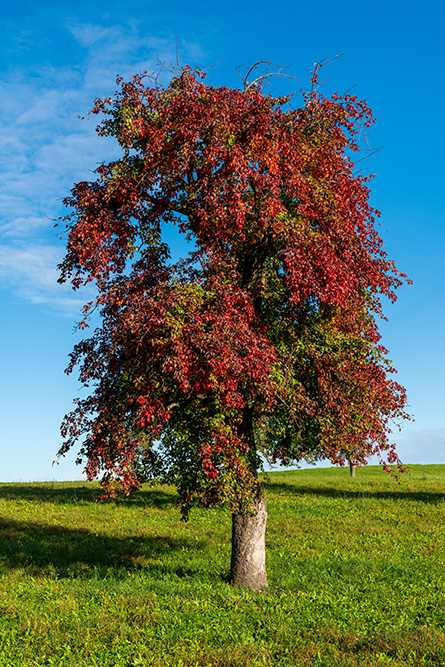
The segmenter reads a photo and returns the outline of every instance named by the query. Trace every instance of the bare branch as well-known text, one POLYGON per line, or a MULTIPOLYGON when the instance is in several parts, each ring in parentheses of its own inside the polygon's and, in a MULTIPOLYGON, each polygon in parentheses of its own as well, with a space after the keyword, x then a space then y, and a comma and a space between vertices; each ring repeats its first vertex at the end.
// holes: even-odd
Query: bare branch
POLYGON ((244 86, 244 92, 247 92, 251 88, 257 86, 262 81, 269 83, 269 79, 273 76, 277 76, 281 78, 297 78, 292 75, 287 74, 281 71, 291 65, 281 66, 270 60, 260 60, 250 67, 244 77, 239 70, 247 65, 244 64, 237 67, 236 70, 242 81, 244 86), (249 82, 249 77, 260 65, 265 65, 265 72, 253 80, 249 82), (276 67, 278 71, 270 72, 270 67, 276 67))
POLYGON ((383 146, 379 146, 381 147, 367 149, 363 148, 360 149, 363 151, 367 151, 367 155, 365 155, 361 158, 356 160, 354 160, 354 164, 356 164, 361 161, 362 161, 371 157, 376 153, 383 149, 383 146))
POLYGON ((318 83, 318 72, 325 66, 339 58, 343 56, 343 54, 338 54, 332 57, 328 56, 319 61, 314 64, 314 69, 310 71, 311 75, 311 85, 310 96, 312 97, 316 90, 322 85, 326 82, 318 83))

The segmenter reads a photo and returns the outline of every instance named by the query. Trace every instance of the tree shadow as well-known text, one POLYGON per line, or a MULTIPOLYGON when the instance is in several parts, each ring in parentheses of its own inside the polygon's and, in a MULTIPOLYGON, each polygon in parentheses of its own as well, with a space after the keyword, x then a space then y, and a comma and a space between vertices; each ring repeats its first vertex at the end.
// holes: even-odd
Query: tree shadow
MULTIPOLYGON (((96 503, 103 494, 102 490, 97 484, 83 483, 71 483, 61 487, 57 482, 53 487, 52 483, 30 484, 23 484, 0 484, 0 499, 9 500, 19 500, 46 502, 57 505, 73 505, 89 503, 96 503)), ((160 507, 174 503, 177 497, 174 491, 166 491, 151 487, 135 492, 128 497, 120 496, 114 499, 106 499, 100 502, 120 504, 124 503, 131 506, 143 506, 160 507)))
POLYGON ((445 493, 423 491, 381 490, 356 490, 326 486, 320 487, 314 487, 303 485, 296 485, 277 482, 264 482, 264 487, 280 495, 310 495, 334 498, 370 498, 400 500, 405 500, 430 504, 437 504, 445 501, 445 493))
POLYGON ((152 575, 173 574, 182 577, 197 575, 198 571, 188 566, 176 567, 166 555, 185 550, 199 550, 205 542, 167 535, 128 535, 120 537, 98 533, 82 528, 74 528, 40 522, 17 520, 0 517, 0 567, 11 569, 26 568, 35 576, 52 574, 58 577, 101 576, 116 576, 143 569, 148 569, 152 575))

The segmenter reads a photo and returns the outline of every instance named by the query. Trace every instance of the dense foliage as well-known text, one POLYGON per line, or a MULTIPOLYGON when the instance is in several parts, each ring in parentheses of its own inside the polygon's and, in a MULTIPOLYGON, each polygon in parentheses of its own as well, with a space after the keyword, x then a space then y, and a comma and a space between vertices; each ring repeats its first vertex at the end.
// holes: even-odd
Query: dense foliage
POLYGON ((395 300, 395 290, 405 278, 387 257, 375 228, 375 212, 369 204, 368 178, 354 174, 353 154, 359 150, 360 133, 374 121, 365 103, 350 95, 327 98, 316 91, 317 71, 301 108, 291 108, 290 97, 266 96, 258 83, 240 90, 203 84, 204 74, 186 67, 165 88, 141 74, 126 82, 118 78, 119 89, 113 98, 96 100, 92 113, 104 115, 98 134, 116 138, 122 150, 121 159, 99 166, 96 181, 77 183, 67 201, 67 254, 61 265, 61 281, 70 280, 75 289, 94 280, 98 297, 85 307, 84 327, 93 308, 100 310, 101 326, 74 349, 68 371, 79 365, 81 382, 93 389, 64 420, 62 455, 80 438, 89 479, 101 475, 109 492, 132 490, 147 475, 167 474, 178 486, 184 514, 195 500, 207 505, 228 502, 233 512, 248 507, 262 458, 286 464, 306 459, 328 458, 336 464, 349 457, 362 464, 370 453, 387 451, 389 463, 398 460, 388 440, 388 421, 404 417, 405 390, 390 377, 393 369, 380 342, 375 318, 382 316, 381 296, 395 300), (172 261, 164 232, 173 225, 192 243, 192 251, 178 262, 172 261))

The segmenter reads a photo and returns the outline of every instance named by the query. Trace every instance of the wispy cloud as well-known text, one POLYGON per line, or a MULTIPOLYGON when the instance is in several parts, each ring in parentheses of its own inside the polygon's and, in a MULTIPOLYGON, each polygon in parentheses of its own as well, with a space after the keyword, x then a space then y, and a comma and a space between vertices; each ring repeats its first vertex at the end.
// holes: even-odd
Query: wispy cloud
POLYGON ((6 283, 20 296, 33 303, 48 304, 60 310, 73 317, 77 316, 84 300, 78 295, 74 295, 70 286, 66 285, 61 286, 57 285, 58 272, 56 268, 62 257, 62 250, 54 246, 42 244, 18 244, 0 247, 0 280, 6 283))
MULTIPOLYGON (((168 63, 176 60, 176 44, 174 36, 156 37, 139 32, 136 24, 107 27, 71 21, 65 27, 79 44, 84 57, 73 67, 46 65, 32 72, 16 69, 10 72, 2 83, 3 91, 0 104, 0 281, 28 301, 49 304, 70 315, 79 304, 79 298, 57 285, 56 265, 60 261, 63 250, 62 243, 54 236, 53 221, 63 213, 62 200, 76 181, 92 179, 91 173, 99 162, 117 157, 117 148, 111 140, 99 139, 95 132, 96 120, 80 121, 77 116, 87 114, 96 97, 112 95, 115 89, 115 75, 155 70, 159 59, 168 63)), ((195 62, 204 56, 198 44, 183 42, 180 53, 195 62)), ((167 71, 162 75, 167 79, 170 75, 167 71)))

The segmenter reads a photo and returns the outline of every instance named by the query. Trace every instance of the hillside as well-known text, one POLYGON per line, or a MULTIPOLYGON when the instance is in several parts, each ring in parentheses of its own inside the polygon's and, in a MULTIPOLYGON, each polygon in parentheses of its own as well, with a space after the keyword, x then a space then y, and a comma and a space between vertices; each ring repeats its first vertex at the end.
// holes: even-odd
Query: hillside
POLYGON ((267 540, 268 589, 259 594, 234 590, 227 582, 230 553, 230 515, 222 510, 193 510, 189 523, 183 523, 174 504, 175 490, 164 486, 146 487, 126 500, 96 502, 99 486, 83 483, 0 484, 0 666, 41 667, 220 666, 312 666, 445 665, 445 466, 412 466, 398 483, 377 467, 359 469, 353 480, 346 469, 322 469, 270 473, 265 483, 269 514, 267 540))

